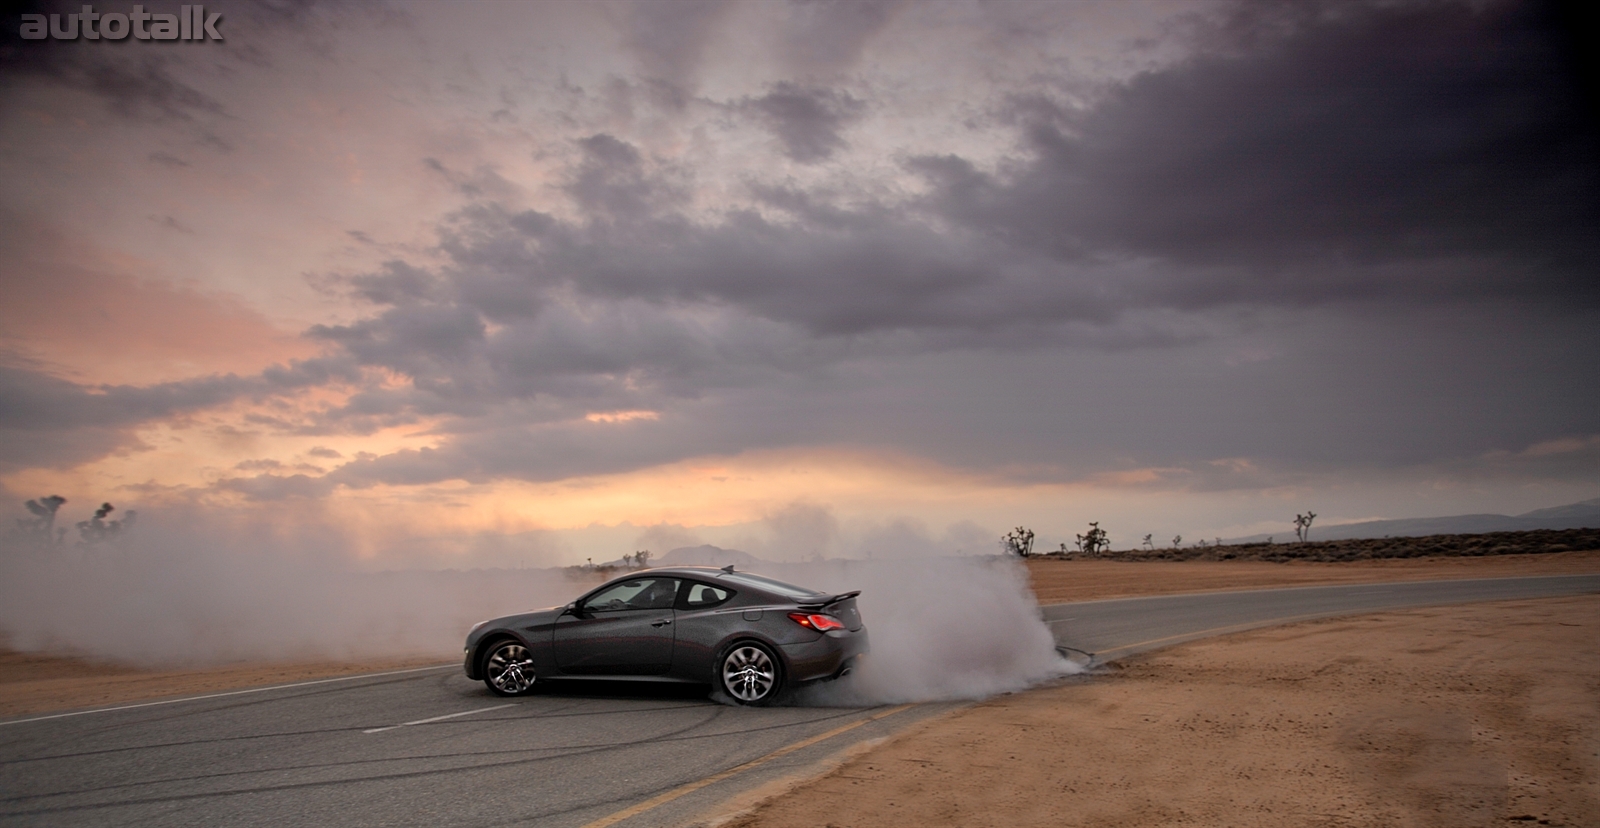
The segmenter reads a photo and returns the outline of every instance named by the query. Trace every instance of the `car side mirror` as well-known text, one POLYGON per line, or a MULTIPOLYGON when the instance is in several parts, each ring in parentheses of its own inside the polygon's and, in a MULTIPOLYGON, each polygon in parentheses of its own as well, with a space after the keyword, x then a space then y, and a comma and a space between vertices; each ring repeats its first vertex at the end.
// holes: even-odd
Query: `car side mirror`
POLYGON ((564 614, 570 614, 576 617, 582 617, 582 608, 578 602, 570 602, 564 609, 564 614))

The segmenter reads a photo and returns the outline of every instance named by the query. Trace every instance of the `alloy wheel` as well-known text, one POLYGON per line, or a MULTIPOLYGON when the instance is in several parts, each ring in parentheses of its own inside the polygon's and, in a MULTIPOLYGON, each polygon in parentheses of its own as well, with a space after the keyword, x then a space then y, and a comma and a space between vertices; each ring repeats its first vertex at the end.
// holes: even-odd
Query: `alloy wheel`
POLYGON ((497 647, 487 660, 485 672, 488 682, 496 689, 508 695, 517 695, 525 692, 535 683, 536 675, 531 655, 527 649, 519 643, 507 642, 497 647))
POLYGON ((728 693, 741 702, 750 703, 761 701, 770 695, 776 684, 777 672, 773 660, 765 650, 752 644, 737 646, 724 658, 722 672, 723 683, 728 693))

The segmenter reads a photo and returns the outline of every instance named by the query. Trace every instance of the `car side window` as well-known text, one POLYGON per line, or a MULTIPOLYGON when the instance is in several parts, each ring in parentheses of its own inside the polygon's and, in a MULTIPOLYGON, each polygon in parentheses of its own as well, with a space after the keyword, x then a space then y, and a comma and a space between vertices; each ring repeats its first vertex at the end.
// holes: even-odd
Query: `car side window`
POLYGON ((716 606, 728 600, 734 594, 731 590, 697 582, 690 582, 685 599, 685 608, 692 609, 702 609, 716 606))
POLYGON ((640 578, 627 580, 611 586, 589 597, 584 603, 584 610, 591 612, 610 612, 643 609, 672 609, 678 589, 678 580, 670 578, 640 578))

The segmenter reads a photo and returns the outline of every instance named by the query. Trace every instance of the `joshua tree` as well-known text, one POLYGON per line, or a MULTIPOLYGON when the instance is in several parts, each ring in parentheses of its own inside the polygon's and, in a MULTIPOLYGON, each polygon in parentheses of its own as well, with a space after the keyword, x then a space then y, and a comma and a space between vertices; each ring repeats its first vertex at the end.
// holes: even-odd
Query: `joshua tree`
POLYGON ((1153 551, 1153 534, 1146 534, 1143 538, 1142 545, 1148 549, 1153 551))
POLYGON ((1097 557, 1103 552, 1109 550, 1109 540, 1106 532, 1099 528, 1098 522, 1091 522, 1089 533, 1076 535, 1078 549, 1091 557, 1097 557))
POLYGON ((1316 514, 1308 510, 1308 512, 1304 515, 1297 514, 1294 522, 1297 539, 1301 542, 1307 542, 1309 539, 1309 534, 1311 526, 1316 514))
POLYGON ((17 532, 24 537, 49 545, 60 543, 67 530, 63 528, 57 530, 54 525, 57 512, 68 500, 58 495, 51 495, 40 499, 26 501, 25 506, 34 517, 17 519, 17 532))
POLYGON ((1019 525, 1013 530, 1002 537, 1000 544, 1004 551, 1026 558, 1031 554, 1035 536, 1033 531, 1019 525))
POLYGON ((639 550, 629 556, 633 561, 636 567, 642 569, 648 567, 648 562, 652 553, 648 550, 639 550))
POLYGON ((1172 540, 1172 545, 1175 549, 1180 547, 1182 540, 1182 535, 1175 535, 1172 540))
POLYGON ((103 503, 91 520, 77 522, 76 527, 80 533, 81 543, 92 544, 115 539, 135 524, 137 511, 128 511, 123 519, 109 521, 105 520, 115 508, 111 503, 103 503))

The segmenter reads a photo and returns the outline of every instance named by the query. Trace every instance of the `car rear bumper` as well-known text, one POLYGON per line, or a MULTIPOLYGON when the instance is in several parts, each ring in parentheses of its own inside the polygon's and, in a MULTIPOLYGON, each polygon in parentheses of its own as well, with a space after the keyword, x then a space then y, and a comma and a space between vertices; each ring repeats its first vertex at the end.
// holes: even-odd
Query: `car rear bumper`
POLYGON ((869 640, 865 628, 857 631, 831 631, 810 642, 781 645, 790 671, 790 680, 797 683, 837 677, 853 658, 869 651, 869 640))

